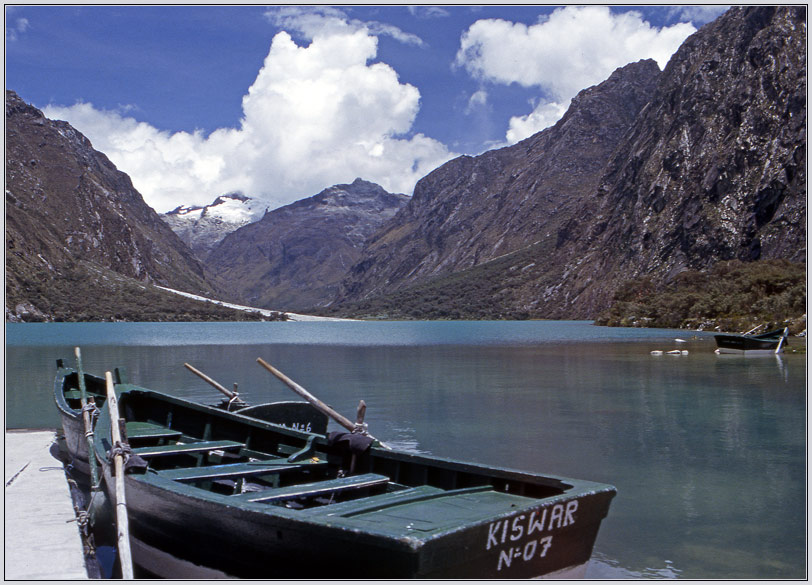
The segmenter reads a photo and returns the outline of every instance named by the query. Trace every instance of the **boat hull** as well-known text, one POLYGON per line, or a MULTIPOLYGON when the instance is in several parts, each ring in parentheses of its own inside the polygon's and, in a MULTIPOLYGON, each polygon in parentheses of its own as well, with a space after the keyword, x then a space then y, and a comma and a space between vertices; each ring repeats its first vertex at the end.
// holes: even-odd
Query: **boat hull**
MULTIPOLYGON (((204 571, 250 579, 412 578, 530 578, 574 570, 588 563, 600 525, 616 492, 612 486, 531 474, 373 447, 357 461, 358 473, 383 477, 395 492, 364 495, 351 501, 300 509, 245 499, 250 493, 227 494, 171 478, 175 468, 158 457, 157 468, 125 476, 129 524, 132 537, 144 544, 135 555, 135 562, 154 573, 155 551, 162 552, 161 571, 169 578, 192 578, 204 571), (412 497, 401 496, 426 488, 430 494, 412 497), (380 504, 380 498, 391 498, 390 503, 380 504)), ((324 438, 207 407, 144 389, 121 392, 119 405, 128 422, 168 420, 185 435, 197 431, 208 439, 228 439, 251 445, 252 452, 277 446, 279 441, 311 445, 323 463, 338 466, 339 452, 324 438)), ((98 424, 97 456, 102 460, 109 442, 104 414, 98 424)), ((116 481, 108 464, 104 472, 105 488, 112 501, 116 481)), ((181 473, 205 468, 184 466, 181 473)))
POLYGON ((68 462, 76 472, 83 476, 89 477, 90 473, 87 443, 85 439, 84 425, 81 416, 73 416, 67 413, 60 413, 67 452, 68 462))
POLYGON ((786 339, 781 337, 764 337, 737 335, 714 335, 717 345, 716 353, 733 354, 768 355, 782 352, 785 344, 786 346, 786 339))
MULTIPOLYGON (((614 494, 606 492, 563 499, 423 541, 398 539, 331 526, 299 522, 291 518, 236 508, 219 501, 192 498, 135 475, 127 477, 126 489, 130 531, 133 538, 141 543, 133 552, 134 563, 163 578, 333 579, 338 578, 389 579, 414 578, 526 578, 582 575, 590 558, 599 527, 614 494), (577 512, 571 525, 565 526, 567 506, 574 508, 573 501, 577 501, 577 512), (543 516, 548 522, 555 513, 557 519, 542 529, 538 525, 543 516)), ((108 468, 104 481, 114 492, 115 478, 110 477, 108 468)))
MULTIPOLYGON (((90 472, 88 453, 88 443, 82 413, 78 387, 78 373, 73 369, 65 367, 60 359, 57 363, 58 369, 54 384, 54 400, 61 419, 68 463, 81 479, 89 478, 90 472)), ((86 389, 86 396, 93 399, 100 407, 104 402, 104 379, 84 373, 84 378, 86 389)))

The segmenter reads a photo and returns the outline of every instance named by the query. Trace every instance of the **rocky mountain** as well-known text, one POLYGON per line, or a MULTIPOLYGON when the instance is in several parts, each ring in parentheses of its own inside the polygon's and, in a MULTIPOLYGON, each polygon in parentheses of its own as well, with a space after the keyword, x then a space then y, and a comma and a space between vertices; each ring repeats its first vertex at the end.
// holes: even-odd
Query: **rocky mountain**
POLYGON ((219 196, 210 204, 205 206, 180 206, 169 212, 160 215, 203 262, 215 246, 228 234, 245 225, 260 220, 269 207, 266 202, 237 193, 232 193, 219 196))
POLYGON ((71 319, 80 314, 90 319, 121 318, 136 306, 146 310, 145 301, 151 302, 151 315, 188 312, 193 305, 186 302, 175 304, 166 294, 147 290, 154 284, 210 296, 218 294, 203 265, 195 259, 191 251, 145 202, 133 186, 128 176, 121 172, 81 134, 66 122, 49 120, 37 109, 25 103, 16 93, 7 90, 5 103, 6 143, 5 209, 6 213, 6 320, 30 320, 71 319))
POLYGON ((344 300, 356 300, 382 293, 390 293, 440 275, 453 273, 479 265, 556 236, 558 230, 573 217, 581 213, 585 200, 593 197, 608 159, 652 94, 661 71, 653 60, 645 60, 619 69, 600 85, 583 90, 573 100, 567 112, 557 124, 515 145, 485 153, 476 157, 463 156, 445 164, 418 182, 412 201, 368 241, 362 260, 355 266, 346 282, 344 300))
MULTIPOLYGON (((432 299, 436 306, 460 308, 460 298, 489 299, 493 314, 521 314, 534 317, 593 317, 610 303, 614 291, 627 279, 648 274, 664 284, 685 269, 701 269, 723 259, 805 258, 806 8, 785 6, 734 8, 687 39, 661 74, 645 61, 619 70, 605 83, 581 92, 557 125, 510 148, 453 160, 418 182, 412 201, 372 239, 344 284, 343 305, 359 307, 378 296, 373 309, 384 315, 406 298, 432 299)), ((477 316, 476 308, 461 315, 477 316)))
POLYGON ((572 219, 572 252, 560 290, 547 298, 563 312, 589 316, 605 307, 622 281, 645 274, 666 284, 685 269, 707 269, 720 260, 784 259, 803 262, 806 254, 806 9, 802 6, 734 8, 690 37, 671 59, 650 102, 612 158, 596 194, 598 209, 594 217, 572 219))
POLYGON ((233 296, 252 306, 289 310, 299 310, 323 304, 335 296, 338 284, 350 267, 357 262, 365 241, 385 221, 391 218, 408 200, 408 196, 389 193, 376 184, 357 179, 351 184, 333 186, 316 195, 266 213, 261 220, 247 225, 226 236, 212 251, 207 259, 207 266, 221 278, 233 296))

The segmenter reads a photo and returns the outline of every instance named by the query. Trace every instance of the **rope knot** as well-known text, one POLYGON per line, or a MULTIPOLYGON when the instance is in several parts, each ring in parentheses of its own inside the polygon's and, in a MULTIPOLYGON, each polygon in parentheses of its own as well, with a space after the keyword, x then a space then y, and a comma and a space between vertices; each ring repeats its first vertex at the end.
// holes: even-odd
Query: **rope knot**
POLYGON ((132 450, 129 444, 127 443, 116 442, 115 444, 107 454, 109 462, 113 462, 115 457, 119 455, 123 457, 124 464, 126 464, 132 454, 132 450))

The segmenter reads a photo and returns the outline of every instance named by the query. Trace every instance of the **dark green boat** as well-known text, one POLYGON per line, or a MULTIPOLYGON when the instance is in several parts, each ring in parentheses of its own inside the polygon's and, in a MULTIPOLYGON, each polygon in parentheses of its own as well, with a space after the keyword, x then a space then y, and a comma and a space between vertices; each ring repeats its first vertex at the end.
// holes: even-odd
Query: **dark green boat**
MULTIPOLYGON (((146 575, 175 578, 270 578, 274 579, 355 578, 480 578, 583 577, 602 519, 606 516, 616 489, 608 485, 491 467, 383 449, 366 437, 346 433, 314 434, 300 431, 124 383, 117 383, 117 400, 132 455, 125 483, 133 561, 146 575)), ((105 489, 113 502, 116 479, 107 460, 111 446, 109 413, 104 405, 96 427, 96 455, 102 466, 105 489)))
MULTIPOLYGON (((91 415, 91 429, 100 409, 106 402, 106 382, 104 378, 85 373, 65 365, 65 361, 61 359, 57 361, 57 373, 54 384, 54 400, 61 419, 65 441, 67 461, 77 473, 85 478, 90 478, 88 451, 81 399, 80 380, 84 382, 87 407, 91 415)), ((227 411, 240 412, 244 415, 286 426, 323 434, 327 430, 328 418, 308 403, 296 401, 285 401, 252 405, 245 402, 225 399, 211 406, 227 411)))

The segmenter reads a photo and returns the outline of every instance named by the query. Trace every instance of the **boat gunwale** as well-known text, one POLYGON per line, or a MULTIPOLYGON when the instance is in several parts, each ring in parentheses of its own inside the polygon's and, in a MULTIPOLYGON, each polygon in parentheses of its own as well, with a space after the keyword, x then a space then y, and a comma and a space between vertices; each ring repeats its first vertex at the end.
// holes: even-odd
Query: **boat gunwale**
MULTIPOLYGON (((65 395, 66 387, 65 389, 66 378, 71 375, 78 375, 78 371, 74 368, 62 365, 58 367, 54 383, 54 397, 57 407, 61 413, 69 416, 75 419, 81 418, 82 414, 81 409, 73 409, 67 402, 65 395)), ((85 379, 90 378, 104 383, 104 379, 84 372, 85 379)), ((100 396, 96 393, 88 390, 88 395, 95 397, 100 396)))
MULTIPOLYGON (((588 492, 616 491, 615 487, 609 484, 587 480, 583 480, 539 472, 534 472, 442 457, 398 450, 387 450, 373 443, 369 451, 376 457, 435 466, 439 464, 454 471, 480 473, 485 473, 495 478, 518 481, 524 481, 547 487, 561 489, 565 494, 571 491, 588 492)), ((116 384, 116 395, 133 392, 141 393, 159 398, 183 407, 205 412, 224 418, 236 418, 240 423, 270 431, 276 432, 307 441, 309 437, 314 436, 314 447, 322 446, 326 447, 327 436, 289 428, 282 425, 242 415, 238 411, 232 412, 224 411, 215 407, 194 402, 159 391, 149 389, 131 384, 116 384)), ((109 423, 105 417, 101 415, 99 422, 103 429, 109 429, 109 423)))
MULTIPOLYGON (((170 479, 153 470, 140 474, 127 474, 127 483, 136 482, 195 501, 223 506, 225 510, 237 510, 262 517, 273 518, 299 526, 326 529, 347 530, 376 539, 384 538, 399 549, 403 545, 409 550, 425 545, 431 541, 484 526, 501 519, 586 496, 609 494, 612 499, 616 493, 616 487, 607 484, 489 466, 482 464, 384 449, 373 445, 373 457, 443 467, 456 471, 488 475, 488 479, 521 481, 561 488, 561 493, 540 497, 501 492, 492 485, 482 485, 498 493, 516 496, 515 506, 509 510, 487 514, 479 518, 425 532, 409 534, 397 534, 391 530, 377 529, 366 525, 362 528, 349 517, 329 516, 329 506, 325 506, 322 515, 308 508, 309 513, 272 504, 231 499, 232 496, 200 488, 190 483, 170 479), (560 485, 551 485, 554 481, 560 485)), ((296 430, 223 410, 131 384, 116 385, 117 394, 139 394, 219 417, 232 418, 243 424, 305 440, 314 435, 314 445, 326 447, 326 436, 296 430)), ((101 415, 96 431, 103 437, 109 430, 109 417, 101 415)), ((103 440, 96 443, 97 457, 101 458, 105 449, 103 440)), ((436 497, 455 495, 453 490, 445 490, 436 497)))

